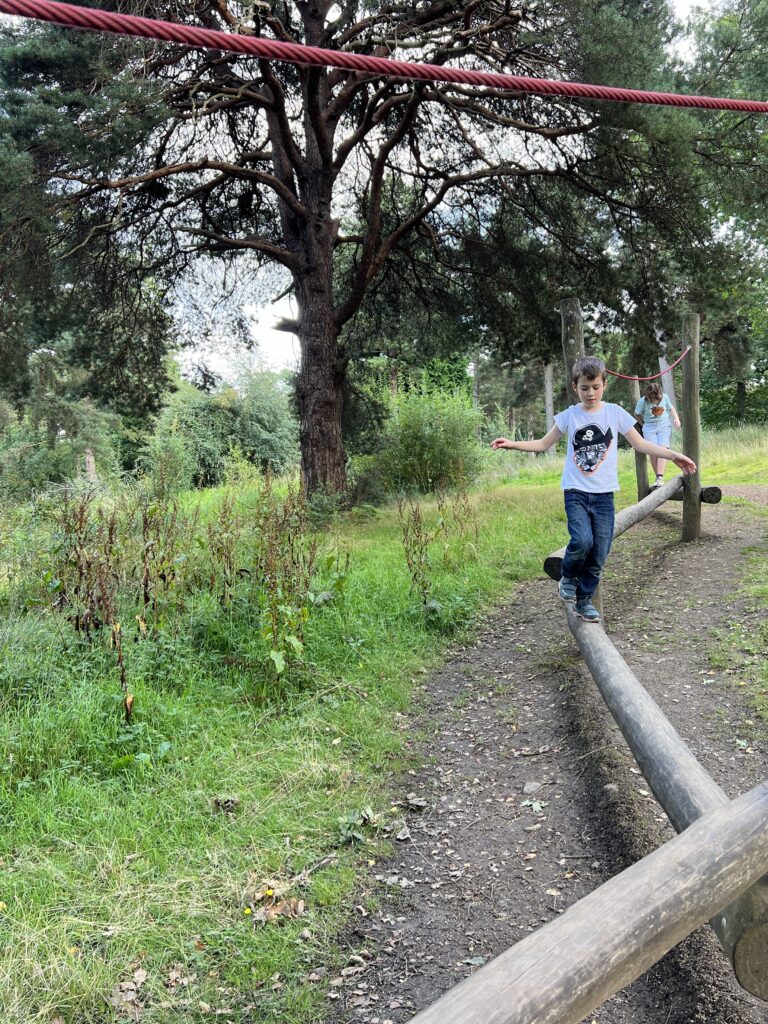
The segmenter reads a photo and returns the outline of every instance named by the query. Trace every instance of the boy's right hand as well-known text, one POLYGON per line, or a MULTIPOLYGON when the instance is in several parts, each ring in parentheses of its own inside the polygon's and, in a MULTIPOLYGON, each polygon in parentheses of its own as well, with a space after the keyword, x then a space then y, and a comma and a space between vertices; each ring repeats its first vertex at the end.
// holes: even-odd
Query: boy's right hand
POLYGON ((503 437, 500 437, 491 442, 491 450, 497 450, 509 448, 511 443, 508 439, 503 437))

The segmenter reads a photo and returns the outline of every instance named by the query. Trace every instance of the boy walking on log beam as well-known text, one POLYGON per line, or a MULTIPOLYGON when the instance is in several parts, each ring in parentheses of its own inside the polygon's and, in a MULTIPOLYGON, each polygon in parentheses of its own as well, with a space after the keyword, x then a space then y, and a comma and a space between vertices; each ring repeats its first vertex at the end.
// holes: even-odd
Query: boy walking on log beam
POLYGON ((635 450, 645 454, 671 460, 687 475, 695 473, 697 465, 686 455, 652 443, 641 436, 635 428, 635 419, 618 404, 602 402, 607 380, 605 366, 601 359, 586 356, 573 365, 572 386, 580 402, 555 415, 554 425, 543 438, 527 441, 511 441, 501 436, 491 443, 492 450, 508 449, 532 452, 546 452, 566 433, 568 438, 567 452, 561 481, 570 538, 562 564, 562 575, 558 588, 560 598, 567 603, 575 603, 575 612, 587 622, 599 622, 602 614, 594 607, 593 600, 612 541, 614 525, 614 492, 619 491, 617 446, 618 434, 622 433, 635 450))

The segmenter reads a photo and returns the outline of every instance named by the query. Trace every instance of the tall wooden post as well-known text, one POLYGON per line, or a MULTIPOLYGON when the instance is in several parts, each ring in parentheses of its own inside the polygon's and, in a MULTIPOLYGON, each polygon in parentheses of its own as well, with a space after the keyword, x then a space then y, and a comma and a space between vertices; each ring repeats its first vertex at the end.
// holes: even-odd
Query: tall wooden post
POLYGON ((566 393, 566 400, 573 400, 572 377, 571 379, 572 368, 577 359, 584 357, 585 353, 582 311, 577 296, 561 300, 560 305, 562 333, 562 344, 565 369, 566 393))
MULTIPOLYGON (((646 497, 650 491, 648 480, 647 465, 647 456, 643 453, 634 451, 638 502, 646 497)), ((632 404, 632 413, 640 399, 640 388, 639 381, 635 380, 629 381, 632 404)))
POLYGON ((699 359, 699 342, 700 316, 694 313, 684 313, 682 323, 682 348, 690 347, 690 351, 682 363, 682 395, 681 410, 684 452, 697 463, 696 474, 684 477, 684 491, 682 540, 686 542, 699 539, 701 530, 701 484, 700 475, 701 429, 699 402, 700 382, 699 359))
MULTIPOLYGON (((554 424, 554 367, 552 362, 547 362, 544 367, 545 414, 546 432, 550 430, 554 424)), ((546 452, 547 457, 552 458, 555 456, 555 448, 553 447, 546 452)))

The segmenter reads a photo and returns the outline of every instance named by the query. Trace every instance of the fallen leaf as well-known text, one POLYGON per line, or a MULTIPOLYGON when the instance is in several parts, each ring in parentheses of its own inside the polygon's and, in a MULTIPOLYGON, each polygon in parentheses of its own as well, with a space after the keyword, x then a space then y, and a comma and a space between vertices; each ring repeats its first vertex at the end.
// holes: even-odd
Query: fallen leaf
POLYGON ((230 813, 234 812, 237 809, 241 802, 239 797, 231 795, 216 797, 213 801, 213 806, 216 811, 230 813))
POLYGON ((305 901, 292 897, 286 900, 281 900, 263 905, 254 912, 253 921, 261 923, 271 923, 276 921, 280 918, 297 919, 303 917, 305 910, 305 901))
POLYGON ((177 963, 171 968, 165 981, 165 986, 173 992, 179 987, 185 988, 192 984, 197 978, 197 974, 187 975, 183 964, 177 963))

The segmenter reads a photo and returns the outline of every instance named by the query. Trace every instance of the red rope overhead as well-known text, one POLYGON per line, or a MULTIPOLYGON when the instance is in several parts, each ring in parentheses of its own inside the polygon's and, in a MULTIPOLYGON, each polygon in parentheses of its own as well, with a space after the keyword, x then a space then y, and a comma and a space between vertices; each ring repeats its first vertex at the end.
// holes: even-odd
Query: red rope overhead
POLYGON ((495 87, 514 92, 620 102, 768 113, 768 102, 652 92, 467 70, 374 57, 243 35, 135 16, 125 15, 46 0, 0 0, 0 12, 76 28, 130 35, 179 43, 195 48, 222 50, 302 65, 329 66, 380 76, 495 87))
POLYGON ((643 381, 652 380, 660 377, 667 373, 671 372, 685 357, 691 351, 691 346, 688 346, 677 360, 666 369, 657 374, 642 377, 638 376, 629 376, 618 372, 612 371, 606 368, 606 373, 616 377, 630 380, 643 381))

